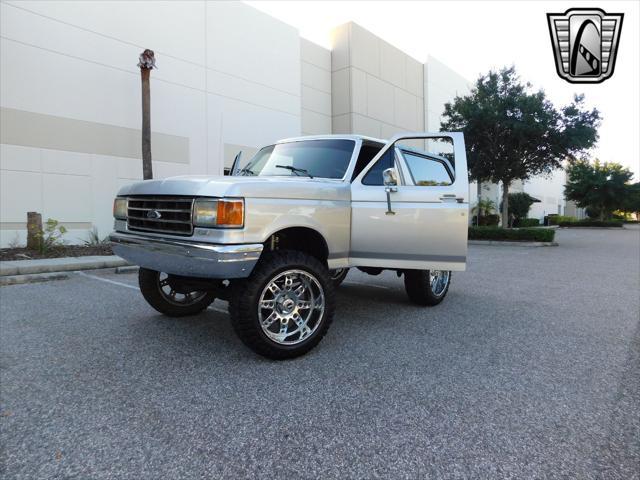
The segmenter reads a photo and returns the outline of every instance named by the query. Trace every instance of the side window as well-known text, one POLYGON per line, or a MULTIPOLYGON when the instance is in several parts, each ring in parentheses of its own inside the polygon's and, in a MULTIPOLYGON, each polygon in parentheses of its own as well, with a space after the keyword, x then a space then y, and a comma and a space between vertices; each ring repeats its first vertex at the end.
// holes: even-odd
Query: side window
POLYGON ((408 152, 403 152, 403 156, 416 186, 446 186, 451 185, 453 180, 444 162, 430 157, 419 155, 408 152))
POLYGON ((379 186, 383 185, 383 177, 382 173, 385 169, 394 167, 395 161, 394 148, 392 148, 387 151, 383 157, 381 157, 365 176, 361 182, 365 185, 370 185, 379 186))
POLYGON ((383 145, 377 144, 370 144, 364 143, 362 145, 355 165, 353 174, 351 180, 355 179, 369 163, 381 149, 383 145))

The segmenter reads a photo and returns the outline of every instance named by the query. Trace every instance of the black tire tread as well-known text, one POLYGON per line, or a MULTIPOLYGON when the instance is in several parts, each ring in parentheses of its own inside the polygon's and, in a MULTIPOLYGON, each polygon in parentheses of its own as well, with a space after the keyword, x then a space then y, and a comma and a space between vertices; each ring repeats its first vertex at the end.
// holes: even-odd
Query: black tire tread
POLYGON ((215 299, 215 295, 210 292, 201 300, 193 304, 186 306, 182 306, 174 305, 166 301, 159 291, 157 284, 159 272, 140 267, 138 277, 140 291, 147 302, 151 306, 157 311, 165 315, 172 317, 181 317, 195 315, 206 309, 215 299))
POLYGON ((342 284, 346 277, 350 269, 345 267, 344 271, 338 278, 334 279, 332 278, 331 280, 335 288, 339 287, 342 284))
POLYGON ((305 253, 293 250, 277 250, 270 252, 265 252, 248 279, 238 280, 233 283, 229 309, 232 326, 243 343, 258 354, 271 359, 280 360, 298 357, 306 353, 317 345, 325 335, 333 319, 335 304, 334 284, 330 279, 328 269, 317 259, 305 253), (324 290, 325 302, 325 315, 319 328, 309 339, 298 345, 291 346, 277 345, 265 336, 258 322, 256 304, 265 284, 278 272, 293 268, 306 269, 313 273, 321 284, 324 290))
POLYGON ((406 270, 404 273, 404 281, 406 293, 412 303, 423 306, 434 306, 442 302, 448 292, 451 280, 451 274, 450 272, 449 282, 443 294, 439 296, 435 296, 432 292, 429 279, 429 270, 406 270))

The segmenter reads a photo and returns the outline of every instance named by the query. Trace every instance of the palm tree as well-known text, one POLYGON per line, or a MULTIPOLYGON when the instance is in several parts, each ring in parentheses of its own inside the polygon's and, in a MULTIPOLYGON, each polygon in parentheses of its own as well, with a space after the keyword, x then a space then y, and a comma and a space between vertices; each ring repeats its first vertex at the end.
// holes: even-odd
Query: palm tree
POLYGON ((472 209, 472 214, 476 214, 480 217, 491 214, 496 210, 495 202, 489 199, 479 199, 475 206, 472 209))
POLYGON ((143 179, 153 179, 152 167, 151 144, 150 117, 150 72, 155 66, 155 59, 153 50, 146 49, 139 57, 139 61, 138 66, 141 70, 142 90, 142 150, 143 172, 143 179))

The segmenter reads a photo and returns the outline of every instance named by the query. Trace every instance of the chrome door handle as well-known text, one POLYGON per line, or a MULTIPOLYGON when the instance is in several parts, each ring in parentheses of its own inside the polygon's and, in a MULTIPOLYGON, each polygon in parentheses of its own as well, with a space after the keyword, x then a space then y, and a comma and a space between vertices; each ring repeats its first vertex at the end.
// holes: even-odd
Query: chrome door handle
POLYGON ((441 201, 455 201, 459 203, 463 203, 464 199, 463 197, 458 197, 454 194, 443 194, 440 198, 441 201))
POLYGON ((388 210, 384 213, 387 215, 395 215, 395 213, 391 208, 391 201, 390 194, 393 193, 397 192, 397 187, 393 186, 386 186, 385 189, 387 202, 387 206, 388 210))

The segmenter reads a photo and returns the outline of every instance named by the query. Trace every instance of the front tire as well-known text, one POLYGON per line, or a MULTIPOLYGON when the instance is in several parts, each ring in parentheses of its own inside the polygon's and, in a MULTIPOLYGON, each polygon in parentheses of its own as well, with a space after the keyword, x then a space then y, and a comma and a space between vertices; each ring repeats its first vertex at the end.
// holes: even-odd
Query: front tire
POLYGON ((441 303, 448 291, 451 279, 451 271, 433 270, 408 270, 404 272, 405 289, 409 298, 413 303, 424 306, 433 306, 441 303))
POLYGON ((142 294, 145 299, 154 309, 163 314, 172 317, 180 317, 194 315, 206 309, 215 299, 214 293, 205 291, 191 291, 190 289, 181 287, 179 283, 166 274, 141 267, 139 270, 139 286, 142 294))
POLYGON ((333 319, 334 307, 334 287, 327 269, 319 260, 305 253, 289 250, 265 252, 249 278, 234 282, 229 308, 232 324, 241 341, 255 352, 268 358, 278 360, 292 358, 305 354, 317 345, 326 333, 333 319))

